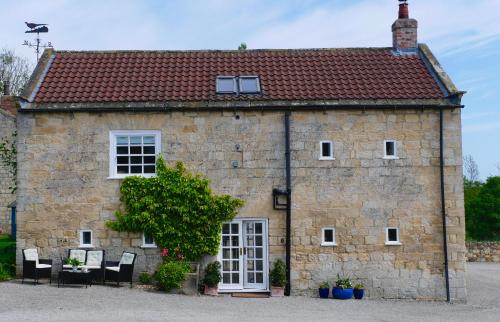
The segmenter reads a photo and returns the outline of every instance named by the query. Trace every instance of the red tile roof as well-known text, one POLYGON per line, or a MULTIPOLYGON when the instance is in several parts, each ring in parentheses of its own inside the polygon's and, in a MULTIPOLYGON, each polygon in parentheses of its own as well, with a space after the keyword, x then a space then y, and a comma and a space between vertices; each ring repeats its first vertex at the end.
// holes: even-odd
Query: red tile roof
POLYGON ((243 51, 123 51, 97 52, 55 52, 55 57, 34 99, 35 103, 80 102, 159 102, 163 101, 292 100, 365 99, 426 99, 445 97, 418 55, 393 56, 390 48, 354 49, 249 50, 243 51), (218 75, 259 75, 262 92, 258 95, 223 95, 215 93, 215 80, 218 75))

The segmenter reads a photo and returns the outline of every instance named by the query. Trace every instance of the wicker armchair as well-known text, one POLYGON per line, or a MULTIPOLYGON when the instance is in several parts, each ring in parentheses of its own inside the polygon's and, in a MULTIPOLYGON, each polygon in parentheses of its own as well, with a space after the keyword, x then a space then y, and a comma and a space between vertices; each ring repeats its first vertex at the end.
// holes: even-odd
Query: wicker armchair
POLYGON ((29 278, 34 279, 36 285, 38 284, 40 278, 48 278, 51 284, 52 278, 52 272, 51 274, 52 266, 52 259, 40 259, 38 256, 38 252, 36 248, 29 249, 22 249, 23 259, 23 267, 22 284, 25 278, 29 278))
POLYGON ((137 255, 134 253, 124 251, 121 258, 119 262, 117 261, 106 261, 105 274, 105 281, 109 281, 116 282, 118 287, 120 284, 120 282, 130 282, 130 287, 132 287, 132 282, 133 272, 135 261, 137 255))

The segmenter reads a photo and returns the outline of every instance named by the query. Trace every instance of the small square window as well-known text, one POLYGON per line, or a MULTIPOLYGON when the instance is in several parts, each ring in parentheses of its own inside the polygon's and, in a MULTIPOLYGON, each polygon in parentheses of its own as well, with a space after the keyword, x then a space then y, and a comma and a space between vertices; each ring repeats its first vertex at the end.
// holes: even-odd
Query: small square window
POLYGON ((389 159, 397 159, 397 148, 396 141, 394 140, 385 140, 384 143, 384 158, 389 159))
POLYGON ((388 245, 401 245, 400 241, 399 232, 399 228, 391 227, 387 227, 386 230, 386 240, 385 244, 388 245))
POLYGON ((334 160, 333 147, 333 142, 331 141, 320 141, 320 155, 319 159, 322 160, 334 160))
POLYGON ((92 240, 92 231, 90 230, 81 230, 80 233, 80 247, 93 247, 92 240))
POLYGON ((219 93, 235 93, 237 92, 236 83, 236 78, 233 76, 218 76, 216 80, 216 92, 219 93))
POLYGON ((322 233, 321 231, 322 237, 321 247, 322 246, 334 246, 336 245, 335 232, 335 228, 328 227, 326 228, 322 228, 322 233))
POLYGON ((148 233, 143 233, 143 242, 142 247, 145 248, 155 248, 157 247, 152 236, 147 234, 148 233))
POLYGON ((259 79, 257 76, 242 76, 240 77, 239 78, 239 88, 241 93, 258 93, 260 92, 260 88, 259 79))

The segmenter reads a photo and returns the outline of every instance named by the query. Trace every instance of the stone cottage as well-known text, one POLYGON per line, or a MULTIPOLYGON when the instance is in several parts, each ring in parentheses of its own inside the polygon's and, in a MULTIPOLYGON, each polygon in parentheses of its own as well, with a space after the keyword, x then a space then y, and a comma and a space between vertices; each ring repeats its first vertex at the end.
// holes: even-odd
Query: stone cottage
POLYGON ((114 232, 104 226, 118 208, 120 180, 129 175, 155 175, 155 157, 161 153, 168 162, 183 161, 191 170, 209 177, 214 191, 245 199, 246 203, 235 220, 223 226, 219 258, 223 267, 222 292, 269 291, 268 275, 270 263, 278 257, 287 260, 290 294, 316 294, 320 281, 333 281, 338 273, 364 283, 370 298, 446 299, 448 289, 453 300, 465 300, 465 262, 461 135, 461 92, 457 90, 427 46, 417 43, 417 21, 409 18, 407 4, 400 4, 399 18, 392 24, 393 47, 334 49, 155 51, 45 51, 23 95, 18 116, 18 266, 21 270, 21 249, 36 246, 44 256, 56 259, 70 247, 106 249, 108 258, 117 258, 124 249, 139 253, 136 271, 155 269, 159 251, 147 235, 114 232))
MULTIPOLYGON (((15 194, 13 194, 12 188, 14 185, 14 178, 10 167, 1 160, 0 161, 0 232, 10 234, 11 232, 11 209, 10 207, 15 200, 15 194)), ((14 134, 16 129, 16 124, 17 102, 15 98, 9 95, 8 89, 6 89, 4 95, 0 96, 0 143, 6 143, 8 146, 10 142, 15 142, 14 134)))

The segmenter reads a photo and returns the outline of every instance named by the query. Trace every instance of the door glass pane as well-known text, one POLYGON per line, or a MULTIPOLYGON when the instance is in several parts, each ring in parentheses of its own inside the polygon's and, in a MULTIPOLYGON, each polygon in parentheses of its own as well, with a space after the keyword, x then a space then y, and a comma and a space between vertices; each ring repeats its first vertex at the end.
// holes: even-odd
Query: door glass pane
POLYGON ((248 260, 247 263, 247 269, 250 270, 254 270, 254 261, 252 260, 248 260))
POLYGON ((237 236, 232 236, 231 239, 232 246, 239 246, 239 237, 237 236))
POLYGON ((239 248, 232 248, 232 258, 234 259, 238 259, 239 257, 239 248))
POLYGON ((255 233, 258 234, 262 234, 262 223, 256 223, 255 226, 255 233))
POLYGON ((228 284, 230 283, 230 275, 232 274, 228 273, 224 273, 222 274, 223 276, 223 283, 228 284))
POLYGON ((238 234, 239 232, 238 226, 240 225, 237 224, 231 224, 231 234, 238 234))
POLYGON ((230 261, 223 261, 223 271, 230 271, 230 261))
POLYGON ((254 274, 253 272, 248 272, 247 275, 248 283, 255 283, 254 274))
POLYGON ((248 236, 247 239, 247 246, 254 246, 254 237, 252 236, 248 236))
POLYGON ((222 233, 225 234, 229 234, 229 229, 230 225, 228 224, 223 224, 222 229, 222 233))
POLYGON ((232 270, 235 271, 239 271, 239 261, 232 261, 232 270))
POLYGON ((230 259, 230 249, 228 248, 223 248, 223 259, 230 259))
POLYGON ((256 248, 255 250, 256 252, 256 256, 254 257, 259 258, 263 258, 263 249, 261 248, 256 248))
POLYGON ((263 283, 263 273, 256 273, 256 283, 263 283))
POLYGON ((232 273, 232 283, 235 284, 239 284, 239 273, 232 273))
POLYGON ((262 236, 255 236, 255 245, 258 246, 262 246, 262 236))
POLYGON ((247 224, 247 234, 253 234, 254 232, 253 224, 247 224))
POLYGON ((223 236, 222 239, 222 245, 225 246, 229 246, 229 236, 223 236))
POLYGON ((263 269, 263 261, 261 260, 257 260, 255 261, 256 263, 256 270, 258 271, 262 271, 263 269))
POLYGON ((249 249, 251 248, 247 249, 247 254, 248 258, 254 258, 254 249, 249 249))

